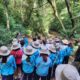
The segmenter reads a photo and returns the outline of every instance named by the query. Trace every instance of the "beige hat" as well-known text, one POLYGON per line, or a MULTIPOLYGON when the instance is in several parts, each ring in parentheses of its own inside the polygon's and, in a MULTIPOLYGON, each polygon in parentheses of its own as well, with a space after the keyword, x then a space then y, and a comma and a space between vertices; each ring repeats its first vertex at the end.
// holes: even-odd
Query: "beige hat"
POLYGON ((50 55, 50 53, 46 47, 41 47, 40 54, 45 54, 50 55))
POLYGON ((78 79, 79 78, 79 74, 76 68, 73 66, 72 65, 68 65, 63 69, 63 74, 68 80, 80 80, 78 79), (77 77, 78 77, 78 78, 77 77))
POLYGON ((50 51, 56 53, 56 48, 51 46, 49 48, 50 51))
POLYGON ((15 41, 12 45, 11 49, 14 50, 18 49, 19 47, 20 49, 20 44, 16 42, 15 41))
POLYGON ((24 48, 24 54, 26 55, 30 55, 34 54, 35 50, 36 49, 33 49, 29 44, 28 46, 24 48))
POLYGON ((18 41, 15 37, 12 42, 13 45, 14 42, 18 42, 18 41))
POLYGON ((69 80, 80 80, 80 77, 78 72, 76 68, 73 66, 69 64, 61 64, 63 65, 59 65, 56 69, 56 80, 66 80, 64 79, 69 80))
POLYGON ((54 38, 55 43, 56 42, 59 42, 61 40, 58 38, 54 38))
POLYGON ((35 41, 33 42, 32 43, 32 47, 36 48, 37 49, 41 47, 39 41, 35 41))
POLYGON ((53 39, 51 38, 49 39, 47 39, 47 43, 49 44, 53 44, 53 39))
POLYGON ((62 40, 63 44, 67 44, 68 46, 69 42, 67 39, 63 39, 65 40, 62 40))
POLYGON ((0 49, 0 55, 3 56, 7 56, 11 53, 10 52, 6 46, 2 46, 0 49))

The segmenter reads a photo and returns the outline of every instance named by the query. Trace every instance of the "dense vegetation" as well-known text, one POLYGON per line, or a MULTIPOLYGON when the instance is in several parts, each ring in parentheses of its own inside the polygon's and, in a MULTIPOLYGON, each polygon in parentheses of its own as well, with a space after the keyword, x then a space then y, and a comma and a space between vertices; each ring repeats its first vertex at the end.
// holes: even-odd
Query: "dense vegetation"
POLYGON ((32 34, 33 37, 36 34, 41 34, 48 35, 50 31, 55 31, 62 35, 63 36, 65 36, 69 38, 74 37, 79 37, 80 31, 80 0, 0 0, 0 45, 3 44, 8 44, 16 34, 17 32, 21 32, 23 34, 32 34))

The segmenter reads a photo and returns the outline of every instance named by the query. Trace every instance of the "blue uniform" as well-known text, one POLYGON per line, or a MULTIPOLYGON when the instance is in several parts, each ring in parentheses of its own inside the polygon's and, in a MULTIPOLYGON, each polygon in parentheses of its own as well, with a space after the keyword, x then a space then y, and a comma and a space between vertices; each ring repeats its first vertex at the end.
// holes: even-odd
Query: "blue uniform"
POLYGON ((57 53, 50 53, 50 55, 49 56, 52 62, 52 67, 54 65, 56 61, 55 60, 57 56, 57 53))
POLYGON ((47 62, 44 62, 42 57, 40 55, 36 60, 36 74, 40 76, 47 76, 48 74, 49 67, 52 65, 51 59, 49 57, 47 58, 47 62))
POLYGON ((65 56, 70 56, 73 50, 73 48, 68 46, 65 50, 65 56))
POLYGON ((16 64, 15 59, 12 55, 7 58, 7 62, 5 63, 1 63, 0 61, 0 74, 5 76, 12 75, 13 75, 16 69, 16 64))
POLYGON ((60 50, 58 53, 58 60, 57 64, 61 64, 63 61, 65 56, 70 56, 73 50, 71 47, 67 46, 65 48, 60 50))
POLYGON ((65 49, 61 50, 58 52, 57 59, 56 63, 58 64, 62 64, 64 57, 65 53, 64 55, 64 50, 65 49))
POLYGON ((24 56, 24 59, 22 61, 22 69, 24 73, 32 73, 34 71, 35 61, 35 56, 34 55, 30 56, 30 62, 27 62, 26 59, 27 58, 26 55, 23 55, 22 59, 24 56))
POLYGON ((28 46, 29 43, 27 38, 26 37, 22 40, 24 40, 24 45, 27 46, 28 46))
POLYGON ((36 59, 39 55, 40 55, 39 50, 36 50, 33 55, 35 56, 36 59))

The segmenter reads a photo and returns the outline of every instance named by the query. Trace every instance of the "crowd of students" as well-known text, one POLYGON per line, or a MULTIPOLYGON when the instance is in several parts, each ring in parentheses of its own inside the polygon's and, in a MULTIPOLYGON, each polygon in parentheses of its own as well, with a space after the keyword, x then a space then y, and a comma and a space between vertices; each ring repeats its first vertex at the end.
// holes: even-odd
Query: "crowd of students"
MULTIPOLYGON (((69 58, 73 54, 74 48, 73 49, 72 42, 70 40, 67 40, 67 39, 63 39, 64 40, 61 39, 56 37, 55 38, 41 39, 40 37, 37 37, 37 38, 33 38, 33 41, 29 42, 27 37, 23 37, 23 38, 19 39, 18 38, 14 38, 12 42, 12 46, 11 46, 11 49, 9 50, 8 47, 5 46, 2 46, 0 47, 0 75, 1 75, 2 80, 40 80, 41 79, 41 80, 51 80, 51 78, 56 78, 56 80, 79 80, 80 78, 78 78, 77 79, 75 78, 74 79, 72 78, 72 79, 69 79, 67 77, 69 77, 67 76, 66 78, 66 76, 68 73, 71 73, 69 71, 66 71, 66 68, 62 71, 64 65, 67 66, 67 69, 70 69, 72 71, 74 70, 75 71, 74 73, 76 72, 78 75, 79 76, 80 73, 80 47, 79 47, 76 49, 78 51, 76 52, 76 56, 74 58, 73 62, 71 63, 71 65, 68 64, 69 61, 69 58), (65 77, 64 77, 65 79, 61 79, 59 78, 61 74, 62 75, 63 74, 65 77), (75 66, 77 69, 76 71, 73 66, 75 66), (62 69, 59 66, 62 66, 62 69), (58 66, 59 68, 56 68, 58 66), (67 66, 67 64, 69 65, 67 66), (65 75, 64 73, 66 73, 65 75), (73 65, 73 66, 70 66, 73 65), (71 67, 73 67, 71 68, 71 67), (77 71, 77 70, 79 70, 77 71), (73 69, 73 70, 72 69, 73 69), (60 71, 61 70, 61 71, 60 71), (62 71, 62 72, 61 72, 62 71), (59 77, 58 76, 59 76, 59 77), (66 79, 67 78, 67 79, 66 79)), ((79 46, 79 43, 78 43, 78 46, 79 46)), ((73 57, 71 57, 72 59, 73 57)), ((72 73, 73 73, 73 72, 72 73)))

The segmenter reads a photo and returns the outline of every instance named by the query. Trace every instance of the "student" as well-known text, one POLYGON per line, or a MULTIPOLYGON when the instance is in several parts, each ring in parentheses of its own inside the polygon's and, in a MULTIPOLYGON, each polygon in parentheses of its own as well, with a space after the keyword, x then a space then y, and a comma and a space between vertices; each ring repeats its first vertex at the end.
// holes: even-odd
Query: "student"
POLYGON ((52 63, 50 57, 49 59, 49 54, 48 50, 45 49, 47 48, 43 48, 42 50, 41 48, 40 55, 36 60, 36 73, 35 80, 39 80, 41 77, 41 80, 46 80, 47 78, 48 73, 49 69, 49 67, 50 67, 52 63))
POLYGON ((68 64, 69 56, 71 55, 72 51, 73 50, 71 45, 70 44, 68 40, 64 39, 63 41, 62 39, 63 45, 66 47, 62 50, 64 51, 64 55, 63 64, 68 64))
POLYGON ((62 65, 58 65, 56 69, 55 76, 56 80, 80 80, 80 77, 78 72, 76 68, 73 66, 69 64, 60 64, 62 65))
POLYGON ((20 78, 21 76, 21 68, 22 58, 23 52, 20 48, 19 43, 15 42, 12 44, 12 45, 10 54, 14 56, 16 61, 17 67, 17 69, 15 73, 15 78, 20 78))
POLYGON ((16 69, 16 64, 14 56, 10 55, 10 52, 6 46, 2 46, 0 49, 0 73, 2 77, 2 79, 0 80, 14 80, 13 77, 14 74, 16 69))
POLYGON ((25 48, 24 49, 24 55, 22 57, 22 67, 23 75, 23 79, 21 80, 33 80, 33 75, 35 63, 35 56, 33 54, 35 50, 30 46, 29 45, 25 48))
POLYGON ((41 36, 37 36, 37 42, 38 40, 41 45, 42 43, 41 36))
POLYGON ((40 54, 39 53, 39 52, 41 48, 41 46, 39 42, 38 41, 34 41, 34 43, 33 41, 31 45, 35 50, 35 51, 33 55, 37 58, 40 54))
POLYGON ((56 47, 50 47, 49 50, 50 51, 50 55, 49 56, 52 62, 52 66, 49 70, 48 79, 46 80, 50 80, 51 76, 53 79, 55 76, 55 70, 57 66, 56 62, 57 56, 57 52, 55 48, 56 47))
POLYGON ((29 43, 28 39, 26 35, 25 34, 23 38, 24 44, 26 47, 27 47, 29 43))

